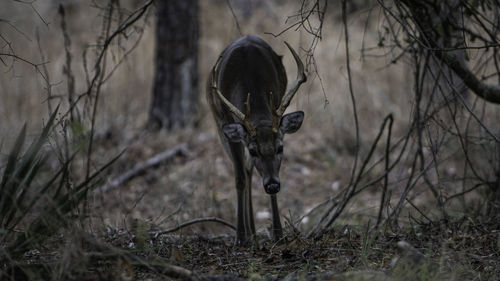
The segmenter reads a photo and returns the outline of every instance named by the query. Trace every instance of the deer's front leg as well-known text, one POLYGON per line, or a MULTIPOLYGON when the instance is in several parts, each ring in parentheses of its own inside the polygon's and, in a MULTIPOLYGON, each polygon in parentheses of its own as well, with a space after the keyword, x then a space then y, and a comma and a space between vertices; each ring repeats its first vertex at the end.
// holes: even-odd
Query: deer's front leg
POLYGON ((272 230, 273 238, 276 242, 277 241, 281 239, 283 235, 283 232, 280 220, 280 216, 277 201, 277 195, 275 194, 271 194, 270 196, 271 200, 272 216, 272 230))
POLYGON ((245 190, 240 188, 238 188, 238 184, 236 188, 237 192, 237 237, 236 244, 239 245, 244 245, 248 243, 248 239, 246 230, 245 229, 245 218, 246 214, 245 209, 245 190))
POLYGON ((253 218, 253 214, 251 196, 251 181, 250 176, 247 172, 241 173, 237 172, 236 175, 237 205, 237 244, 242 245, 246 245, 251 243, 252 238, 255 238, 255 227, 253 218))
POLYGON ((252 205, 250 195, 251 197, 251 169, 249 170, 245 165, 243 147, 241 144, 230 144, 230 149, 232 153, 234 168, 237 197, 237 239, 236 243, 239 245, 246 245, 250 243, 252 238, 255 234, 255 228, 253 218, 252 205))
POLYGON ((247 190, 246 195, 247 199, 246 201, 248 206, 247 210, 248 210, 247 216, 248 218, 247 220, 249 225, 248 228, 249 228, 251 233, 254 237, 255 240, 256 238, 256 232, 254 220, 253 206, 252 201, 252 174, 253 170, 251 167, 250 170, 247 170, 247 190))

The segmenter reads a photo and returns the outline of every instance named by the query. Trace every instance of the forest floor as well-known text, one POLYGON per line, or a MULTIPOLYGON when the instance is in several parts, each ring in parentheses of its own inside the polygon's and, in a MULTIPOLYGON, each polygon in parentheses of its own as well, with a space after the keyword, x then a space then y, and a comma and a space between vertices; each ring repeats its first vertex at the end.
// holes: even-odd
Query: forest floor
MULTIPOLYGON (((210 133, 193 138, 191 129, 172 135, 152 134, 130 144, 126 152, 112 167, 104 183, 109 183, 164 151, 175 150, 167 159, 144 170, 125 182, 106 191, 97 189, 91 201, 92 220, 83 223, 85 231, 76 219, 70 226, 37 247, 30 250, 8 267, 3 267, 5 280, 130 280, 352 280, 497 280, 500 276, 500 225, 498 217, 484 218, 468 215, 451 217, 447 220, 430 220, 421 213, 408 211, 399 226, 387 224, 382 229, 373 229, 373 207, 365 207, 378 204, 379 192, 369 190, 360 194, 331 228, 309 239, 306 235, 319 216, 311 213, 312 208, 336 191, 326 175, 333 164, 318 156, 317 149, 326 150, 320 143, 316 143, 307 136, 309 145, 288 144, 292 150, 300 147, 302 152, 285 160, 282 174, 287 186, 279 196, 282 217, 285 223, 285 238, 278 242, 271 241, 267 227, 270 223, 267 197, 262 191, 258 175, 254 175, 254 198, 258 236, 257 243, 247 247, 235 246, 235 232, 225 225, 211 221, 198 223, 169 232, 186 221, 203 217, 216 217, 235 224, 234 193, 231 168, 215 135, 210 133), (316 169, 305 173, 301 165, 316 169)), ((107 150, 110 144, 100 143, 98 149, 107 150)), ((298 143, 305 142, 298 134, 298 143)), ((337 174, 339 179, 346 179, 337 174)))
POLYGON ((63 235, 51 239, 44 245, 25 254, 24 259, 5 271, 10 280, 53 280, 55 271, 66 280, 167 280, 173 279, 192 280, 407 280, 497 280, 500 275, 499 236, 498 223, 474 221, 468 217, 455 222, 423 223, 407 229, 400 229, 396 232, 386 230, 369 234, 364 230, 347 226, 333 229, 317 238, 308 239, 288 228, 285 239, 276 244, 265 237, 259 236, 258 245, 246 248, 234 246, 234 237, 230 235, 211 236, 195 235, 156 235, 137 225, 130 231, 108 229, 107 233, 81 239, 82 245, 68 243, 68 237, 63 235))

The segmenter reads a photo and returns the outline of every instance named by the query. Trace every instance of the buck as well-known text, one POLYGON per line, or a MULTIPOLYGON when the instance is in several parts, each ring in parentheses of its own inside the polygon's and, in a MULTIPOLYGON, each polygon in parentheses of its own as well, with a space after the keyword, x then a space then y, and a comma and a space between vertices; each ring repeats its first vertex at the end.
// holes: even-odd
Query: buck
POLYGON ((280 182, 279 173, 283 152, 283 135, 296 132, 301 126, 304 116, 302 110, 283 115, 290 102, 302 83, 306 81, 303 64, 296 52, 289 44, 284 42, 292 54, 298 67, 298 75, 290 90, 286 93, 287 79, 286 72, 282 62, 282 57, 276 54, 268 44, 257 36, 248 35, 238 39, 225 48, 219 57, 210 74, 208 80, 207 99, 215 119, 221 141, 233 164, 237 195, 237 244, 244 245, 250 243, 256 236, 251 194, 251 180, 254 165, 262 178, 265 193, 270 194, 272 214, 272 235, 275 241, 281 239, 283 232, 280 220, 276 194, 280 191, 280 182))

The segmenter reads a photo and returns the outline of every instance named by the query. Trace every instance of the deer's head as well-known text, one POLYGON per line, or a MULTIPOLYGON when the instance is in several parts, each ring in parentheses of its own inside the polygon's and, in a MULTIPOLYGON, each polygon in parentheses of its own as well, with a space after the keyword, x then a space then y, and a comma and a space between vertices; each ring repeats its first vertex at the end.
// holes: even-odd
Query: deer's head
POLYGON ((255 127, 255 135, 250 134, 243 124, 237 123, 225 124, 222 129, 227 139, 232 142, 243 142, 246 146, 254 165, 258 171, 262 178, 265 191, 269 194, 274 194, 280 191, 280 184, 279 173, 283 152, 283 138, 285 134, 290 134, 296 132, 301 126, 304 116, 303 111, 298 111, 284 115, 280 120, 279 127, 274 129, 271 123, 263 121, 255 127))

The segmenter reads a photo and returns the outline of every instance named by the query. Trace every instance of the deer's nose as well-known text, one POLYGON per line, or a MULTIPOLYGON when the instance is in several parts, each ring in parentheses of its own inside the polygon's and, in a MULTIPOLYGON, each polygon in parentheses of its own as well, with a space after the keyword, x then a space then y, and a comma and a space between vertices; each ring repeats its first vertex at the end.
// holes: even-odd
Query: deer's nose
POLYGON ((278 182, 272 182, 265 185, 264 188, 266 192, 266 193, 271 194, 275 194, 279 192, 280 190, 280 183, 278 182))

